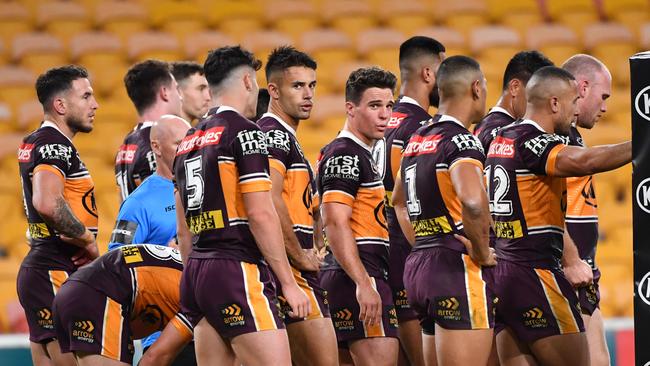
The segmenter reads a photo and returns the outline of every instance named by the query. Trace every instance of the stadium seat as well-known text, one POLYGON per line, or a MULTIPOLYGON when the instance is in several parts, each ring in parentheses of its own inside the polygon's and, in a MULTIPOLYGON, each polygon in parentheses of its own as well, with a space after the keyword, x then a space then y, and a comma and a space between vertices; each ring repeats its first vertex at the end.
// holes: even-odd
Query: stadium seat
POLYGON ((266 2, 265 18, 268 23, 273 29, 289 35, 294 39, 299 39, 302 34, 318 27, 320 20, 319 16, 315 8, 311 3, 299 0, 283 0, 279 1, 272 1, 266 2))
POLYGON ((17 126, 20 131, 28 132, 34 130, 38 128, 43 119, 43 107, 37 99, 33 99, 24 102, 19 106, 17 116, 17 126))
POLYGON ((125 43, 131 34, 144 31, 148 28, 147 19, 147 12, 145 7, 136 2, 113 0, 106 0, 98 3, 95 10, 95 23, 102 29, 116 35, 125 43))
POLYGON ((537 50, 541 52, 554 62, 555 64, 560 65, 571 56, 582 52, 578 38, 573 30, 562 25, 556 24, 542 24, 532 27, 527 31, 526 42, 528 48, 537 50))
POLYGON ((510 27, 516 30, 520 34, 524 35, 531 26, 537 25, 543 21, 543 17, 540 11, 537 0, 487 0, 487 5, 490 18, 493 23, 510 27))
MULTIPOLYGON (((290 45, 294 43, 289 35, 275 31, 259 31, 257 32, 247 33, 243 38, 241 42, 242 46, 252 51, 261 60, 265 61, 272 50, 279 46, 286 45, 290 45)), ((258 83, 261 87, 266 85, 266 78, 262 67, 257 74, 258 83)))
POLYGON ((71 37, 78 33, 86 31, 90 29, 92 25, 91 19, 88 15, 87 9, 84 6, 74 2, 57 0, 45 2, 39 5, 37 10, 36 17, 37 25, 42 28, 47 32, 55 35, 67 43, 71 37))
POLYGON ((182 59, 182 53, 180 49, 180 43, 176 37, 169 33, 150 31, 146 31, 130 35, 128 42, 128 54, 130 59, 135 62, 150 59, 158 59, 168 61, 173 61, 182 59))
POLYGON ((209 8, 206 19, 209 25, 215 27, 236 40, 241 40, 246 34, 262 29, 264 16, 263 9, 257 1, 251 0, 225 0, 212 3, 209 8))
POLYGON ((324 90, 330 91, 334 90, 334 76, 338 68, 343 64, 355 60, 356 56, 352 49, 352 42, 346 34, 336 30, 330 29, 317 29, 303 33, 300 43, 300 49, 308 53, 317 61, 318 65, 317 71, 318 81, 317 93, 324 93, 324 90))
POLYGON ((614 83, 621 86, 629 85, 629 63, 628 58, 637 52, 637 48, 633 33, 624 25, 616 23, 596 23, 588 26, 584 29, 584 43, 590 54, 599 59, 608 66, 612 75, 614 83))
POLYGON ((404 1, 398 2, 390 0, 383 0, 377 8, 377 13, 380 20, 388 28, 396 30, 410 37, 417 34, 416 31, 421 28, 427 27, 433 24, 434 17, 430 10, 427 6, 425 2, 419 1, 404 1))
POLYGON ((5 332, 7 333, 22 330, 23 332, 28 331, 26 320, 23 309, 18 304, 18 309, 14 309, 17 302, 16 285, 16 280, 21 261, 19 258, 0 258, 0 333, 5 332))
POLYGON ((447 56, 456 55, 464 55, 468 54, 468 48, 465 36, 461 33, 452 28, 443 26, 436 26, 432 27, 426 27, 420 29, 414 34, 431 37, 441 42, 445 47, 447 56))
POLYGON ((14 125, 13 121, 15 117, 14 112, 10 105, 4 101, 0 101, 0 136, 12 132, 14 129, 14 125))
POLYGON ((434 15, 437 19, 437 22, 453 28, 467 36, 468 36, 471 29, 485 25, 489 21, 487 7, 485 0, 470 0, 456 1, 436 0, 433 7, 434 15))
POLYGON ((203 18, 203 10, 198 6, 191 2, 178 1, 170 0, 153 2, 149 8, 150 24, 155 28, 173 34, 180 39, 197 32, 199 32, 205 29, 205 22, 203 18))
POLYGON ((314 104, 314 108, 311 114, 310 121, 305 127, 305 129, 328 130, 341 128, 343 124, 345 116, 345 98, 344 94, 332 94, 328 95, 320 95, 314 104), (326 126, 324 122, 333 118, 337 118, 341 119, 340 126, 336 127, 326 126))
POLYGON ((50 34, 34 32, 36 33, 26 33, 15 36, 13 40, 12 49, 12 57, 14 61, 38 74, 39 74, 52 67, 67 64, 68 60, 63 44, 60 39, 50 34))
POLYGON ((603 10, 608 20, 616 21, 629 27, 632 32, 638 37, 640 28, 646 22, 650 21, 650 5, 648 1, 644 0, 602 0, 603 10))
POLYGON ((227 45, 235 45, 236 43, 234 39, 218 31, 205 31, 196 33, 186 37, 183 42, 185 49, 185 54, 186 58, 194 60, 202 64, 204 61, 209 51, 227 45))
POLYGON ((543 2, 544 3, 547 11, 552 20, 570 28, 580 36, 582 36, 584 27, 590 23, 597 22, 599 19, 594 0, 574 0, 570 1, 564 0, 547 0, 543 2))
POLYGON ((332 85, 334 92, 339 93, 344 93, 345 87, 346 82, 351 72, 359 68, 371 66, 372 64, 368 62, 356 61, 341 63, 332 76, 332 85))
POLYGON ((328 25, 337 30, 346 33, 352 39, 356 39, 359 33, 367 29, 374 28, 377 24, 377 18, 372 14, 372 9, 368 3, 362 1, 348 0, 334 0, 324 4, 321 10, 324 20, 328 25))
POLYGON ((361 56, 370 64, 377 65, 398 75, 399 71, 398 61, 399 57, 399 47, 406 38, 402 33, 393 30, 381 28, 374 28, 360 33, 357 39, 357 49, 361 56))
POLYGON ((8 47, 13 39, 14 36, 18 34, 30 32, 33 27, 33 20, 29 10, 22 2, 14 1, 2 2, 2 6, 0 6, 0 36, 7 46, 8 47))
POLYGON ((70 44, 70 52, 72 60, 88 69, 93 88, 98 96, 104 96, 111 95, 117 89, 122 87, 122 78, 127 68, 127 64, 123 50, 123 45, 120 39, 115 35, 104 32, 88 32, 81 33, 73 37, 70 44))
POLYGON ((6 66, 4 67, 0 67, 0 99, 10 107, 13 115, 16 115, 18 111, 18 106, 26 100, 30 100, 36 97, 34 86, 37 77, 35 73, 30 70, 24 68, 13 66, 6 66))

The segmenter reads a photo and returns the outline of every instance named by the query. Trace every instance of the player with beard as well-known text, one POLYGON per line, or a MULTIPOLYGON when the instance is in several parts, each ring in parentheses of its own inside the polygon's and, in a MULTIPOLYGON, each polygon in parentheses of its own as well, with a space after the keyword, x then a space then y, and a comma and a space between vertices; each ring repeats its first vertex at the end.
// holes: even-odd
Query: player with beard
POLYGON ((211 97, 206 79, 201 65, 195 62, 185 61, 171 63, 171 72, 178 84, 178 88, 182 101, 181 111, 179 116, 193 124, 205 115, 209 107, 211 97))
MULTIPOLYGON (((292 319, 286 313, 284 317, 290 342, 293 364, 298 365, 337 365, 336 337, 330 316, 324 291, 320 286, 318 275, 320 261, 314 249, 314 232, 315 222, 321 218, 318 212, 318 197, 312 190, 314 175, 310 164, 304 154, 295 135, 300 122, 309 118, 311 112, 316 84, 316 62, 308 55, 289 46, 284 46, 276 49, 269 55, 265 70, 271 99, 268 111, 257 123, 266 134, 274 205, 280 219, 286 252, 291 264, 294 277, 301 288, 310 297, 311 311, 305 319, 292 319)), ((286 312, 290 308, 280 293, 279 298, 282 312, 286 312)))
MULTIPOLYGON (((420 325, 417 315, 408 302, 403 282, 404 264, 411 249, 398 224, 393 207, 389 204, 394 184, 394 180, 399 168, 404 148, 413 133, 432 117, 427 113, 430 106, 437 107, 439 98, 435 75, 440 64, 445 58, 445 47, 435 39, 416 35, 400 45, 399 62, 401 83, 400 96, 396 102, 383 139, 378 141, 373 150, 373 155, 378 165, 387 195, 386 217, 389 231, 390 250, 389 281, 392 290, 400 326, 398 330, 401 348, 412 365, 424 365, 422 337, 434 337, 433 323, 420 325)), ((435 347, 424 351, 430 355, 425 358, 435 360, 435 347)), ((425 345, 434 343, 425 341, 425 345)))
MULTIPOLYGON (((578 288, 578 293, 582 315, 585 325, 590 353, 591 366, 608 365, 610 359, 604 332, 602 315, 599 308, 600 296, 599 287, 600 271, 596 265, 595 260, 598 237, 598 220, 597 203, 592 175, 576 178, 567 178, 567 201, 566 230, 564 236, 563 270, 570 283, 578 288)), ((579 92, 581 97, 578 101, 578 117, 569 134, 569 145, 585 147, 578 127, 591 130, 606 110, 606 101, 611 93, 611 74, 604 64, 592 56, 580 54, 569 58, 561 67, 570 72, 577 80, 579 92)))
POLYGON ((151 125, 163 115, 171 114, 177 116, 181 114, 181 99, 178 89, 178 85, 171 72, 170 66, 166 62, 155 60, 147 60, 134 65, 130 68, 124 78, 126 90, 138 113, 138 123, 134 128, 125 138, 117 153, 115 163, 115 174, 122 201, 146 178, 155 172, 156 165, 155 156, 151 149, 149 136, 151 125))
POLYGON ((30 250, 22 263, 17 276, 17 289, 19 301, 24 309, 29 328, 32 359, 35 365, 74 365, 75 361, 70 354, 62 356, 56 336, 52 302, 57 291, 70 274, 99 255, 95 237, 97 233, 98 218, 94 195, 94 183, 71 140, 78 133, 88 133, 92 131, 97 105, 86 69, 72 65, 51 69, 39 76, 36 82, 36 92, 44 112, 44 121, 38 129, 25 137, 17 152, 28 226, 30 250))
POLYGON ((523 51, 518 53, 511 59, 506 67, 503 78, 503 85, 502 94, 496 105, 492 108, 479 124, 475 126, 474 133, 479 139, 483 145, 484 151, 488 151, 490 144, 496 135, 498 129, 510 124, 516 120, 522 118, 526 109, 526 98, 525 89, 528 81, 534 72, 542 67, 554 65, 551 61, 538 51, 523 51))

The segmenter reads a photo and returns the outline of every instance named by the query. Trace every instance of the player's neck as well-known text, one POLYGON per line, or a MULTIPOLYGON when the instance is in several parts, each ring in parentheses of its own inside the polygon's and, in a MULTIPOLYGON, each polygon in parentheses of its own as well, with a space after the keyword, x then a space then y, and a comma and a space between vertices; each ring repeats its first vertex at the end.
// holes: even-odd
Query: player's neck
POLYGON ((63 134, 71 140, 75 136, 76 132, 71 129, 70 128, 63 118, 59 116, 55 116, 48 113, 45 113, 44 118, 45 121, 48 121, 54 123, 63 134))
POLYGON ((430 105, 428 92, 424 88, 420 88, 416 87, 413 83, 405 82, 402 86, 400 90, 400 95, 409 97, 415 100, 425 111, 429 109, 430 105))
POLYGON ((211 109, 215 107, 226 106, 230 107, 236 110, 240 115, 245 116, 246 106, 246 96, 237 95, 234 93, 224 93, 213 98, 212 103, 211 109))
POLYGON ((272 113, 279 117, 295 131, 296 131, 299 125, 299 120, 296 119, 288 115, 280 106, 273 102, 271 102, 269 106, 268 112, 272 113))
POLYGON ((156 104, 146 110, 141 114, 139 116, 139 123, 146 122, 154 122, 158 120, 162 116, 169 113, 164 109, 164 105, 156 104))
POLYGON ((172 174, 170 167, 167 167, 166 164, 165 164, 161 162, 161 164, 158 164, 156 168, 156 174, 160 176, 165 179, 172 180, 173 175, 172 174))
POLYGON ((369 138, 364 135, 349 122, 351 121, 346 120, 342 130, 348 132, 352 134, 369 148, 370 148, 375 145, 376 140, 372 139, 369 138))
POLYGON ((497 103, 496 102, 496 106, 504 109, 512 116, 516 115, 513 107, 512 102, 508 103, 506 101, 508 98, 511 102, 512 101, 512 97, 506 94, 503 94, 499 99, 497 103))
POLYGON ((457 119, 468 129, 471 124, 472 112, 468 107, 468 102, 465 100, 453 100, 440 103, 437 114, 443 115, 448 115, 453 117, 457 119))
POLYGON ((528 110, 524 116, 523 119, 531 120, 536 123, 547 133, 554 133, 555 130, 553 122, 549 115, 542 113, 540 113, 534 110, 528 110))
POLYGON ((188 114, 183 110, 181 110, 180 117, 187 121, 188 123, 193 124, 194 118, 188 114))

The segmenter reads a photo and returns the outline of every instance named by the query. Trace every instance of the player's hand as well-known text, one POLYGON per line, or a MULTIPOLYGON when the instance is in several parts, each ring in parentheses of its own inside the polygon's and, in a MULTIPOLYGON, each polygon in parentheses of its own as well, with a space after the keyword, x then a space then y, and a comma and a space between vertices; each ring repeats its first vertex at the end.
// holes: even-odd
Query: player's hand
POLYGON ((586 262, 582 260, 578 260, 566 265, 563 268, 565 276, 572 286, 576 288, 586 286, 593 283, 593 272, 591 266, 586 262))
POLYGON ((311 311, 311 307, 310 302, 307 296, 299 287, 294 281, 291 285, 281 287, 284 297, 291 308, 291 310, 288 315, 293 318, 304 318, 308 316, 311 311))
POLYGON ((80 267, 90 262, 99 256, 99 251, 95 240, 95 236, 90 231, 86 230, 86 231, 81 237, 75 238, 68 237, 64 235, 60 235, 60 239, 65 242, 76 246, 81 247, 80 248, 71 259, 75 266, 80 267))
POLYGON ((292 260, 292 264, 298 269, 303 271, 314 272, 319 271, 322 261, 317 254, 313 249, 303 249, 302 254, 298 259, 292 260))
POLYGON ((359 320, 365 324, 371 326, 378 324, 382 321, 382 302, 381 297, 375 288, 368 284, 357 285, 356 290, 356 297, 360 307, 360 313, 359 320))
POLYGON ((454 237, 461 242, 466 248, 469 255, 471 259, 483 267, 491 267, 496 266, 497 262, 497 258, 496 254, 495 249, 490 247, 486 255, 481 255, 476 249, 475 251, 474 245, 470 240, 463 236, 454 233, 454 237))

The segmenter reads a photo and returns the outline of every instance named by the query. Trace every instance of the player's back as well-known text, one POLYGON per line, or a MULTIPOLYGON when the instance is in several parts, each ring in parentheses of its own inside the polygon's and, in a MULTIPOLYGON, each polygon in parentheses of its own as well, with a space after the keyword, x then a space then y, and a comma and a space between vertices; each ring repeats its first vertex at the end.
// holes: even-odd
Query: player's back
POLYGON ((404 183, 407 200, 407 207, 416 237, 415 250, 434 247, 444 247, 465 253, 466 249, 463 244, 454 238, 453 234, 463 234, 462 211, 460 201, 453 187, 450 172, 459 162, 472 163, 482 170, 484 158, 483 150, 478 140, 457 120, 445 115, 434 115, 432 123, 422 127, 413 134, 404 151, 401 169, 401 176, 404 183))
POLYGON ((156 165, 155 156, 150 145, 150 132, 153 122, 141 122, 133 130, 128 133, 118 151, 116 155, 115 164, 115 177, 123 200, 136 189, 141 182, 156 171, 156 165))
POLYGON ((474 135, 481 141, 484 151, 488 151, 490 145, 492 141, 496 136, 497 132, 502 128, 515 122, 515 118, 506 110, 500 107, 493 107, 483 119, 475 126, 474 135))
POLYGON ((188 227, 194 236, 192 258, 223 258, 254 263, 259 263, 262 257, 248 225, 248 217, 244 206, 242 194, 270 189, 270 178, 268 174, 268 155, 264 134, 257 125, 242 116, 232 108, 223 106, 208 111, 208 117, 204 119, 195 127, 190 129, 178 147, 175 162, 175 176, 185 212, 188 227))
POLYGON ((486 172, 491 213, 494 220, 497 256, 502 260, 518 262, 537 268, 559 268, 563 245, 564 213, 566 209, 566 187, 564 178, 553 177, 557 154, 565 146, 563 138, 555 134, 547 133, 533 121, 523 120, 500 130, 490 146, 486 161, 486 172))
POLYGON ((24 138, 18 150, 18 159, 29 233, 31 250, 22 264, 29 267, 52 268, 71 270, 75 268, 70 258, 80 249, 76 246, 63 242, 54 228, 47 224, 36 210, 32 202, 33 196, 32 178, 35 172, 45 170, 60 176, 64 183, 63 195, 73 214, 90 230, 96 234, 98 222, 94 194, 94 183, 71 140, 66 137, 53 122, 44 122, 41 127, 24 138))

